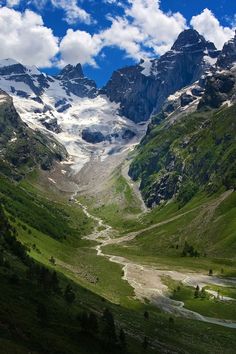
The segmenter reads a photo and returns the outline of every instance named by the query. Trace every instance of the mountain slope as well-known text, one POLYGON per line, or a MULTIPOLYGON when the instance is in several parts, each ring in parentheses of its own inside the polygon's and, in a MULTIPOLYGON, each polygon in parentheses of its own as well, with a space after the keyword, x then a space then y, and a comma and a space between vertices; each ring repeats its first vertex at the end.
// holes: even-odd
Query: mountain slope
POLYGON ((2 169, 4 165, 6 169, 11 169, 21 171, 23 174, 29 172, 33 167, 39 166, 44 169, 48 169, 51 168, 54 161, 60 161, 66 158, 67 153, 63 146, 51 137, 41 133, 42 132, 31 130, 20 118, 14 107, 12 98, 2 91, 0 89, 0 158, 2 169))
POLYGON ((136 125, 131 121, 119 114, 119 104, 113 103, 105 96, 99 95, 95 82, 85 77, 80 63, 76 66, 68 65, 56 76, 50 76, 40 72, 37 68, 25 66, 11 59, 7 59, 0 61, 0 88, 7 92, 13 99, 14 104, 22 120, 34 130, 40 131, 44 134, 51 135, 66 148, 70 156, 70 161, 75 167, 75 171, 79 170, 90 159, 91 155, 97 155, 104 158, 110 154, 124 149, 129 145, 137 142, 142 134, 143 128, 136 125))
POLYGON ((138 65, 118 70, 114 73, 109 81, 102 91, 114 102, 119 102, 121 114, 136 122, 145 121, 149 119, 150 115, 154 112, 159 112, 166 98, 178 90, 200 79, 203 74, 216 62, 219 53, 216 49, 213 43, 208 42, 194 30, 190 29, 182 32, 170 50, 158 59, 143 61, 138 65))
POLYGON ((232 43, 236 42, 236 35, 233 40, 226 44, 221 55, 229 64, 227 70, 220 66, 221 59, 206 77, 196 95, 196 86, 186 88, 185 92, 181 91, 168 99, 159 115, 153 118, 146 135, 142 141, 135 159, 130 168, 130 174, 133 179, 141 179, 140 187, 148 207, 176 197, 184 203, 190 199, 197 191, 202 190, 214 193, 222 188, 230 189, 235 187, 236 172, 234 163, 236 151, 235 141, 234 137, 236 132, 235 118, 236 112, 236 70, 233 64, 235 52, 225 50, 228 46, 232 47, 232 43))

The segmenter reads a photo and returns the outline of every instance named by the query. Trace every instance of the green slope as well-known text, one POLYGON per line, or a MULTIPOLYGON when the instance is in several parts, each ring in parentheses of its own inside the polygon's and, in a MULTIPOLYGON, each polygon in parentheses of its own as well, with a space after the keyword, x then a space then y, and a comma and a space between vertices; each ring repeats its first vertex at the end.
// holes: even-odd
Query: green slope
POLYGON ((149 206, 160 203, 161 201, 170 199, 177 194, 177 198, 182 205, 192 198, 199 191, 205 191, 210 194, 218 191, 221 189, 230 189, 235 187, 236 179, 236 167, 235 163, 236 153, 236 144, 235 140, 236 128, 235 115, 236 117, 236 104, 231 107, 225 107, 215 111, 210 110, 198 112, 183 117, 172 124, 165 121, 159 125, 155 125, 144 138, 138 149, 137 156, 131 165, 130 170, 130 174, 134 180, 141 179, 141 188, 144 198, 149 206))

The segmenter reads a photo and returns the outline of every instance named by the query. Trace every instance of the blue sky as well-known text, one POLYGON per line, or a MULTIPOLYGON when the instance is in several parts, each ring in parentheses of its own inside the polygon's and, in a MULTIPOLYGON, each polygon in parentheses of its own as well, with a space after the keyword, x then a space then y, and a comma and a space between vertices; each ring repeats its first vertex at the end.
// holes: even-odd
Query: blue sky
POLYGON ((115 69, 138 62, 142 58, 157 57, 169 49, 178 35, 182 30, 191 26, 196 29, 208 39, 214 42, 217 47, 221 48, 224 42, 233 36, 236 23, 236 1, 230 0, 159 0, 62 0, 0 0, 0 40, 3 45, 0 55, 0 59, 11 57, 25 64, 38 66, 50 73, 56 73, 65 64, 81 62, 87 75, 95 80, 100 87, 107 81, 115 69))

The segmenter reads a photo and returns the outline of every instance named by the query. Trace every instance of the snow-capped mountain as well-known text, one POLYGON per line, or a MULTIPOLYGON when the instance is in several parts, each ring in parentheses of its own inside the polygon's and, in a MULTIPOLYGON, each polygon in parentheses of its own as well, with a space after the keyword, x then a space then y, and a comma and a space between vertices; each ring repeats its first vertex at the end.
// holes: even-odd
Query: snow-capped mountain
POLYGON ((104 158, 110 154, 125 149, 128 145, 137 143, 145 132, 148 119, 155 113, 159 113, 156 119, 164 119, 173 113, 177 117, 176 112, 183 113, 197 108, 200 102, 206 101, 210 96, 203 93, 216 85, 220 105, 228 96, 224 91, 230 89, 232 85, 231 74, 221 74, 224 70, 233 65, 236 59, 236 37, 227 43, 221 52, 217 51, 213 43, 206 41, 197 31, 189 29, 182 32, 170 50, 159 58, 150 60, 142 60, 139 64, 115 71, 106 86, 99 90, 94 81, 85 77, 81 65, 68 65, 56 76, 50 76, 33 67, 26 66, 12 59, 0 60, 0 88, 9 94, 13 99, 14 104, 23 121, 27 123, 31 128, 40 130, 52 135, 65 146, 76 169, 81 168, 94 154, 104 158), (223 87, 218 90, 219 81, 223 87), (211 76, 215 80, 212 85, 211 76), (220 79, 216 79, 218 72, 220 79))
POLYGON ((210 67, 216 63, 219 53, 216 49, 213 43, 207 41, 195 30, 190 29, 182 32, 170 50, 158 59, 142 61, 136 66, 121 69, 115 72, 106 86, 104 87, 103 91, 113 102, 120 102, 121 114, 136 122, 147 120, 152 113, 158 113, 167 97, 186 86, 191 84, 198 80, 210 67))
POLYGON ((31 67, 25 66, 11 59, 7 59, 0 61, 0 88, 13 97, 14 104, 23 121, 27 123, 31 128, 42 130, 55 136, 59 142, 63 143, 69 153, 74 159, 73 163, 76 170, 82 166, 87 162, 92 154, 97 154, 102 157, 107 155, 111 152, 117 151, 129 144, 136 143, 144 131, 144 127, 137 126, 131 121, 119 114, 119 104, 113 103, 105 96, 99 95, 95 82, 84 77, 82 68, 80 64, 74 66, 68 65, 55 77, 47 75, 41 72, 35 67, 31 67))

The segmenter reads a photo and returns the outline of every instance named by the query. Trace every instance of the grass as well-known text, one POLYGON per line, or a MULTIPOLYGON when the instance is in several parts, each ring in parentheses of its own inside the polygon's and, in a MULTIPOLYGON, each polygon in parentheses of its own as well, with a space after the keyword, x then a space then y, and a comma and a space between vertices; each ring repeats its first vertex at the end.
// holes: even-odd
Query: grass
POLYGON ((107 259, 96 256, 96 251, 91 248, 93 244, 89 241, 81 240, 76 244, 70 245, 67 241, 59 242, 56 240, 35 230, 31 229, 31 234, 23 230, 20 235, 21 242, 30 248, 30 255, 38 261, 48 266, 52 267, 49 259, 53 256, 56 260, 56 264, 53 268, 62 273, 77 283, 106 298, 110 301, 116 303, 125 303, 133 294, 132 288, 126 282, 122 280, 122 274, 121 267, 114 263, 110 263, 107 259))
MULTIPOLYGON (((231 350, 236 344, 236 339, 233 331, 216 326, 203 324, 199 322, 175 318, 173 327, 169 325, 169 316, 162 313, 156 308, 148 304, 143 304, 133 299, 133 292, 129 285, 121 279, 121 269, 118 265, 110 263, 104 258, 96 256, 95 251, 90 248, 93 244, 74 234, 70 237, 60 240, 47 235, 21 220, 19 216, 12 219, 18 230, 19 238, 30 250, 29 255, 37 261, 57 271, 63 285, 70 280, 76 293, 76 303, 65 312, 65 304, 59 299, 55 298, 52 302, 52 323, 47 331, 42 331, 35 321, 35 305, 33 301, 39 296, 23 282, 18 286, 10 288, 7 283, 7 278, 3 274, 0 298, 1 305, 6 298, 11 298, 9 302, 0 308, 5 317, 1 316, 6 321, 9 316, 8 308, 12 308, 17 317, 12 321, 28 332, 31 328, 31 343, 35 343, 36 347, 40 344, 38 338, 42 344, 55 343, 54 348, 47 347, 53 352, 58 347, 62 348, 66 346, 66 353, 99 353, 99 344, 93 341, 89 347, 75 332, 76 326, 75 317, 77 313, 83 309, 93 310, 100 314, 104 307, 109 307, 113 313, 118 324, 124 328, 129 335, 127 340, 130 353, 144 353, 140 342, 136 339, 137 335, 142 342, 145 334, 149 339, 149 343, 156 349, 148 348, 147 353, 162 351, 167 347, 180 353, 184 349, 186 353, 211 353, 213 347, 215 353, 219 353, 218 348, 223 345, 225 354, 231 354, 231 350), (58 260, 72 267, 73 271, 59 264, 58 260), (50 262, 51 255, 57 259, 55 267, 50 262), (143 311, 149 311, 149 319, 145 320, 143 311), (100 278, 96 283, 91 283, 91 279, 100 278), (78 273, 73 272, 78 269, 78 273)), ((10 354, 29 351, 29 345, 21 338, 15 338, 8 347, 10 354)), ((1 336, 0 347, 9 341, 9 333, 1 336)), ((16 265, 19 274, 25 274, 20 264, 16 265)), ((37 201, 42 199, 43 195, 37 195, 37 201)), ((70 210, 70 204, 64 207, 70 210)), ((34 348, 30 347, 30 351, 34 352, 34 348)), ((33 188, 29 193, 35 193, 33 188)), ((73 213, 78 213, 73 207, 73 213)), ((61 203, 54 204, 62 207, 61 203)), ((28 211, 32 210, 28 204, 28 211)), ((60 215, 53 212, 56 217, 60 215)), ((18 193, 23 193, 21 189, 18 193)))
MULTIPOLYGON (((183 285, 182 283, 175 281, 168 277, 165 277, 163 280, 168 287, 170 291, 171 298, 175 300, 184 302, 184 307, 188 309, 199 313, 205 316, 210 317, 236 321, 236 301, 222 301, 206 293, 204 297, 195 298, 194 294, 195 292, 195 288, 183 285)), ((212 288, 212 286, 208 287, 204 287, 203 289, 212 288)), ((235 287, 232 291, 235 293, 236 289, 235 287)))
POLYGON ((153 228, 145 231, 140 230, 140 234, 133 240, 123 244, 117 245, 109 245, 104 248, 105 252, 116 255, 124 256, 139 263, 155 265, 159 267, 199 271, 207 274, 209 269, 213 269, 214 273, 223 276, 236 276, 235 239, 235 218, 234 207, 236 200, 236 194, 235 192, 230 195, 221 203, 217 202, 221 196, 213 195, 209 198, 203 194, 199 194, 181 209, 178 208, 178 203, 174 202, 156 208, 151 212, 143 216, 142 222, 145 227, 153 226, 153 228), (197 258, 188 256, 182 257, 184 246, 186 241, 201 255, 197 258), (171 221, 155 227, 155 224, 168 220, 171 221))

